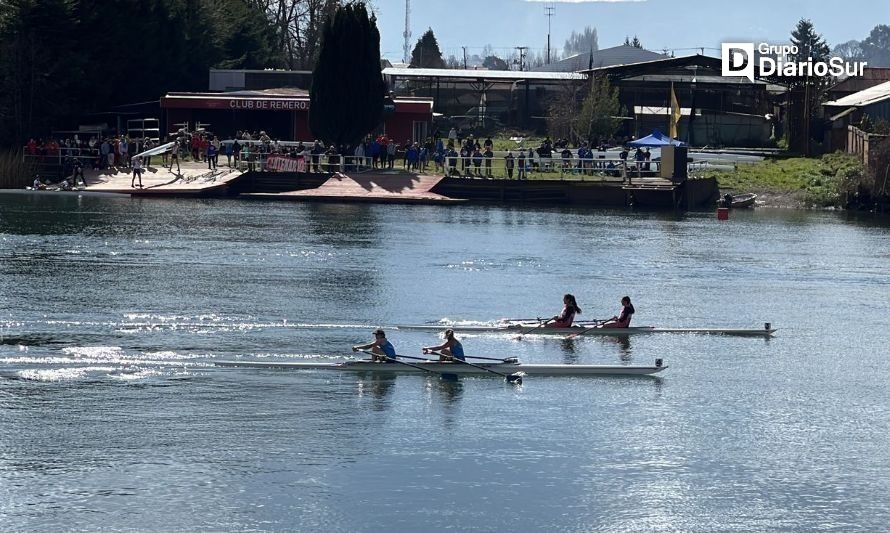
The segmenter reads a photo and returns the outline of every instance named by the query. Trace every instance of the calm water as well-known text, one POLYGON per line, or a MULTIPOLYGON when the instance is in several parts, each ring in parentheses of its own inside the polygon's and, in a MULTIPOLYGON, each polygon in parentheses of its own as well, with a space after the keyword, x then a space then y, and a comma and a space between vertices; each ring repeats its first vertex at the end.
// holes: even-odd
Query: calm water
MULTIPOLYGON (((662 214, 463 206, 454 208, 107 198, 0 193, 0 530, 285 531, 877 531, 890 520, 890 389, 887 385, 890 330, 890 224, 840 214, 757 210, 718 224, 712 213, 677 217, 662 214), (759 327, 769 320, 780 330, 774 339, 670 335, 635 336, 624 342, 606 338, 542 339, 492 335, 463 336, 467 352, 540 362, 649 364, 659 356, 671 367, 659 378, 527 378, 520 388, 486 376, 449 381, 425 375, 376 376, 215 368, 213 360, 237 358, 319 359, 345 354, 351 344, 370 341, 373 326, 453 319, 480 323, 501 317, 551 316, 559 311, 563 292, 574 292, 587 318, 612 317, 625 293, 635 300, 637 325, 759 327)), ((437 342, 433 335, 389 330, 398 352, 418 356, 420 346, 437 342)))

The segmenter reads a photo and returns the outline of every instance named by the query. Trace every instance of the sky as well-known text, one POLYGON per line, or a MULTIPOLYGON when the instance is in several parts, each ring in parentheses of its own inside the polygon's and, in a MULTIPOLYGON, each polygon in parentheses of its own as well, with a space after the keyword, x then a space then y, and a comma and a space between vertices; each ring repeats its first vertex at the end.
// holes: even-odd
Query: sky
MULTIPOLYGON (((552 49, 561 51, 564 43, 573 30, 580 31, 589 25, 597 29, 600 49, 622 44, 626 36, 638 35, 645 48, 655 51, 674 50, 677 56, 694 54, 703 46, 707 55, 719 56, 720 42, 787 42, 792 29, 801 18, 808 18, 831 46, 854 39, 862 41, 877 24, 890 24, 890 9, 884 4, 886 0, 747 0, 741 1, 695 0, 566 0, 559 2, 532 0, 411 0, 411 49, 427 28, 432 28, 444 55, 463 56, 462 46, 466 46, 469 55, 481 53, 483 46, 491 45, 497 55, 508 56, 516 46, 526 46, 541 51, 546 50, 548 26, 545 6, 554 7, 550 29, 552 49)), ((402 57, 405 16, 405 0, 369 0, 377 16, 381 37, 382 57, 399 62, 402 57)))

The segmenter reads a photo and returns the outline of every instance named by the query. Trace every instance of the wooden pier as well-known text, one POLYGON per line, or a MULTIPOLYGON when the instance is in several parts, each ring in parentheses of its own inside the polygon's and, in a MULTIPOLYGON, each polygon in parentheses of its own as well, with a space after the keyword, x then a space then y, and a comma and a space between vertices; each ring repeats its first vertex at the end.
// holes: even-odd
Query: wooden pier
POLYGON ((424 204, 453 204, 467 201, 431 192, 444 177, 440 176, 419 175, 398 171, 383 173, 362 173, 348 176, 340 173, 335 173, 320 185, 314 188, 276 193, 250 193, 242 196, 257 198, 298 201, 333 201, 424 204))
POLYGON ((118 167, 96 171, 92 170, 85 170, 86 190, 92 192, 104 192, 119 193, 142 196, 224 196, 228 183, 242 175, 242 171, 225 166, 221 166, 216 169, 209 169, 206 163, 194 162, 182 162, 179 169, 153 165, 143 171, 141 180, 143 187, 138 189, 139 179, 136 180, 137 188, 131 187, 132 169, 118 167))

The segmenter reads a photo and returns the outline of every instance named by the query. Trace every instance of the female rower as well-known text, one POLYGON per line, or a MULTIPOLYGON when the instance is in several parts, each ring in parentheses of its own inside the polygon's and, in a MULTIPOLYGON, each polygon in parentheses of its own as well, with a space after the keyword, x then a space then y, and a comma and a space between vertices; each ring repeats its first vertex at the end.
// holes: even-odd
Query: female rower
POLYGON ((397 358, 396 352, 394 346, 385 338, 385 332, 381 329, 374 331, 375 341, 364 345, 355 346, 351 347, 353 351, 366 350, 370 349, 372 353, 371 358, 371 362, 391 362, 397 358))
POLYGON ((565 294, 563 299, 564 307, 561 313, 548 321, 546 327, 559 328, 567 328, 571 327, 576 314, 581 314, 582 310, 577 304, 575 297, 571 294, 565 294))
POLYGON ((601 327, 608 328, 628 328, 635 310, 628 295, 621 299, 622 309, 619 315, 613 317, 604 323, 601 327))
POLYGON ((440 352, 440 361, 449 361, 455 359, 465 361, 465 357, 462 345, 454 336, 453 329, 449 329, 444 332, 445 342, 439 346, 427 347, 423 347, 423 353, 427 354, 431 352, 440 352))

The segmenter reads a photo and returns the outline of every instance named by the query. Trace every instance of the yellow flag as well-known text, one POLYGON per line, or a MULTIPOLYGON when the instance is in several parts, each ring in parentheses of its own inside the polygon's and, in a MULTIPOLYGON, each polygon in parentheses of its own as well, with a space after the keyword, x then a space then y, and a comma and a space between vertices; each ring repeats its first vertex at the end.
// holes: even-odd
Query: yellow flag
POLYGON ((671 85, 670 106, 671 108, 670 115, 669 136, 674 139, 678 138, 678 126, 681 116, 681 110, 674 90, 673 83, 671 85))

